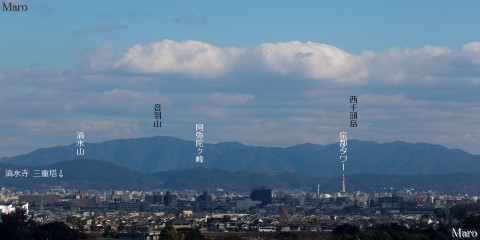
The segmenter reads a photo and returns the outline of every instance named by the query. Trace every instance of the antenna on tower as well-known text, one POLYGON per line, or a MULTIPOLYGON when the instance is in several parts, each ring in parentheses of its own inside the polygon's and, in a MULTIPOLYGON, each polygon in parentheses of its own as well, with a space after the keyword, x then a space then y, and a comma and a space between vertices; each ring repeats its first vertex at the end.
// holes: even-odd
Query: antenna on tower
POLYGON ((42 214, 44 210, 43 203, 43 194, 40 195, 41 199, 41 203, 40 212, 42 212, 42 214))
POLYGON ((317 197, 321 196, 320 195, 320 184, 318 184, 317 187, 317 197))
POLYGON ((339 142, 340 148, 340 160, 342 164, 342 193, 346 193, 346 189, 345 184, 346 186, 345 179, 345 163, 347 160, 347 156, 345 155, 347 151, 347 135, 346 137, 347 132, 344 131, 340 132, 339 142))

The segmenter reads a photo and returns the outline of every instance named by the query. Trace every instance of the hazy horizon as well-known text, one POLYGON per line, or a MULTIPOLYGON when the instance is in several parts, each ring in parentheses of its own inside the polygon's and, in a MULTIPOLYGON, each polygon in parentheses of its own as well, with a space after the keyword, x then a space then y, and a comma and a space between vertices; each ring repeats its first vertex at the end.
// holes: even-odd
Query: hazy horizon
MULTIPOLYGON (((228 141, 214 142, 205 141, 205 144, 233 143, 238 143, 246 146, 255 147, 270 147, 277 148, 275 147, 283 148, 287 148, 299 145, 308 144, 312 144, 320 146, 338 145, 338 142, 334 142, 323 144, 319 144, 307 142, 299 143, 294 144, 285 146, 265 145, 254 145, 238 141, 232 140, 226 140, 228 141)), ((474 154, 467 151, 463 149, 455 148, 450 148, 440 144, 436 144, 425 142, 412 142, 406 141, 396 140, 385 142, 380 142, 367 140, 357 139, 348 139, 351 147, 351 141, 372 142, 379 144, 387 144, 397 142, 403 142, 409 144, 423 144, 438 145, 446 148, 450 150, 455 150, 457 149, 465 152, 471 155, 480 155, 480 154, 474 154)), ((185 139, 173 136, 161 135, 155 135, 153 136, 146 136, 127 138, 109 139, 96 142, 92 142, 86 141, 85 144, 97 144, 106 142, 110 141, 123 140, 128 140, 144 138, 165 137, 169 137, 192 142, 194 145, 195 140, 189 139, 185 139)), ((41 149, 74 145, 77 143, 75 141, 70 143, 60 143, 56 145, 44 146, 34 149, 18 154, 10 156, 4 156, 0 157, 1 158, 9 158, 34 152, 35 151, 41 149)), ((208 151, 207 147, 205 150, 208 151)))

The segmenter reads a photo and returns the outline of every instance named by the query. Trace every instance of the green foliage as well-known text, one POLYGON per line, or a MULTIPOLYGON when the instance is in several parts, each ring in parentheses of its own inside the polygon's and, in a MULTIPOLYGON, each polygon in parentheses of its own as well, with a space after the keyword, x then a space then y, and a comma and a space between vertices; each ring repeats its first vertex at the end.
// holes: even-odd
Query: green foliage
POLYGON ((373 236, 372 240, 388 240, 392 239, 390 235, 385 231, 383 230, 378 230, 380 231, 376 231, 373 236))
POLYGON ((466 229, 480 229, 480 216, 469 215, 463 222, 463 228, 466 229))
POLYGON ((202 235, 199 229, 199 228, 192 229, 190 228, 181 228, 177 230, 178 234, 181 238, 181 239, 190 240, 205 240, 205 236, 202 235))
POLYGON ((435 208, 434 213, 437 218, 446 218, 447 216, 446 217, 446 212, 444 208, 435 208))
POLYGON ((429 237, 429 239, 440 240, 448 240, 449 238, 443 233, 436 231, 435 232, 428 235, 429 237))
POLYGON ((282 232, 278 234, 275 237, 275 239, 282 240, 295 240, 299 239, 298 235, 294 233, 288 232, 282 232))
POLYGON ((452 207, 450 210, 451 215, 455 218, 459 219, 463 219, 467 217, 467 213, 470 211, 480 211, 480 204, 478 203, 470 203, 466 204, 458 204, 452 207))
POLYGON ((2 214, 2 223, 0 223, 0 239, 5 240, 13 239, 18 240, 28 240, 32 239, 39 240, 53 240, 76 239, 84 239, 87 237, 78 231, 72 229, 63 222, 54 222, 42 225, 36 226, 28 224, 25 220, 26 216, 20 212, 9 214, 2 214))
MULTIPOLYGON (((386 231, 382 230, 371 230, 363 232, 359 236, 361 240, 388 240, 392 239, 392 238, 386 231)), ((409 238, 394 238, 395 239, 411 239, 409 238)))
POLYGON ((17 208, 15 211, 8 214, 1 214, 0 233, 0 239, 12 239, 15 234, 21 229, 26 227, 27 225, 27 221, 26 223, 27 217, 26 212, 25 210, 21 208, 17 208))
POLYGON ((343 240, 349 240, 353 239, 353 237, 347 234, 344 234, 338 239, 343 240))
POLYGON ((421 240, 447 240, 449 235, 449 230, 446 228, 442 228, 437 230, 432 228, 424 230, 414 230, 408 229, 400 225, 396 224, 382 224, 379 228, 362 231, 359 235, 360 239, 365 240, 421 240))
POLYGON ((175 228, 172 226, 167 226, 161 231, 160 238, 162 240, 179 240, 181 239, 175 228))
POLYGON ((354 235, 359 233, 359 229, 357 226, 346 223, 347 224, 340 225, 334 228, 332 232, 335 235, 344 235, 342 234, 354 235))
POLYGON ((33 234, 35 237, 35 239, 61 240, 66 239, 85 239, 86 237, 84 234, 72 229, 64 223, 62 222, 54 222, 39 226, 34 229, 33 234))
POLYGON ((413 233, 415 234, 411 234, 409 239, 416 240, 429 240, 429 238, 423 234, 419 233, 413 233))
POLYGON ((73 216, 69 216, 66 218, 66 222, 70 224, 76 228, 76 229, 80 229, 82 225, 81 218, 73 216))

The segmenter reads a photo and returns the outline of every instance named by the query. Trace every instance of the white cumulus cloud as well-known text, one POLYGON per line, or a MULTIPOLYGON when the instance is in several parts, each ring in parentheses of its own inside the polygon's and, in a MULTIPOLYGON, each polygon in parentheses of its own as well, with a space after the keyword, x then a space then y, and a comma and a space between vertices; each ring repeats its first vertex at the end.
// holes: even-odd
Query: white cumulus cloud
POLYGON ((448 59, 452 54, 453 51, 449 48, 440 46, 432 46, 428 45, 418 49, 405 49, 393 48, 383 53, 365 52, 361 55, 362 61, 369 70, 370 76, 370 81, 384 82, 397 84, 410 81, 411 82, 415 82, 419 81, 428 82, 436 81, 447 67, 448 63, 448 59))
POLYGON ((268 69, 283 75, 297 75, 312 79, 325 79, 348 83, 357 82, 365 77, 368 72, 362 65, 362 63, 358 57, 350 54, 338 48, 328 45, 319 43, 309 42, 289 41, 291 42, 269 43, 262 44, 257 48, 264 63, 268 69))
POLYGON ((112 65, 115 70, 122 69, 139 73, 154 74, 179 74, 204 77, 215 77, 221 75, 227 71, 236 57, 242 53, 242 50, 235 48, 222 48, 214 46, 210 44, 191 40, 187 41, 177 42, 170 40, 165 40, 145 45, 134 45, 129 49, 112 65))
POLYGON ((480 42, 472 42, 468 43, 462 46, 462 50, 464 51, 473 52, 480 52, 480 42))
MULTIPOLYGON (((480 42, 476 41, 465 44, 465 45, 462 46, 462 49, 465 54, 471 62, 477 66, 480 65, 480 42)), ((473 81, 474 82, 477 84, 480 82, 479 78, 477 77, 475 77, 473 81)))

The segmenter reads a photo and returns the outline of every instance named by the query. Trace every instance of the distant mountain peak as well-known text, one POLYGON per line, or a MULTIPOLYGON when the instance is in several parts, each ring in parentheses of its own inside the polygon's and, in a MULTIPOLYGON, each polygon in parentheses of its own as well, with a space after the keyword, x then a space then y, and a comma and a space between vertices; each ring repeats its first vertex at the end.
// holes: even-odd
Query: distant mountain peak
MULTIPOLYGON (((198 155, 194 141, 185 140, 168 136, 153 136, 149 137, 110 140, 98 143, 86 143, 84 158, 112 162, 129 169, 146 173, 152 173, 161 171, 190 169, 199 167, 223 169, 234 171, 273 172, 295 172, 315 176, 333 177, 341 175, 339 156, 339 146, 337 142, 325 146, 309 143, 300 144, 288 147, 272 147, 250 146, 235 142, 223 142, 206 144, 202 154, 205 159, 203 164, 196 163, 194 157, 198 155)), ((472 155, 457 149, 449 149, 442 146, 426 143, 410 143, 402 141, 395 141, 387 143, 380 143, 350 139, 348 143, 346 173, 350 174, 363 173, 434 174, 463 172, 467 169, 474 171, 480 171, 480 156, 472 155)), ((1 162, 24 166, 47 165, 79 158, 75 152, 75 144, 65 146, 58 146, 38 149, 30 153, 1 159, 1 162)))

